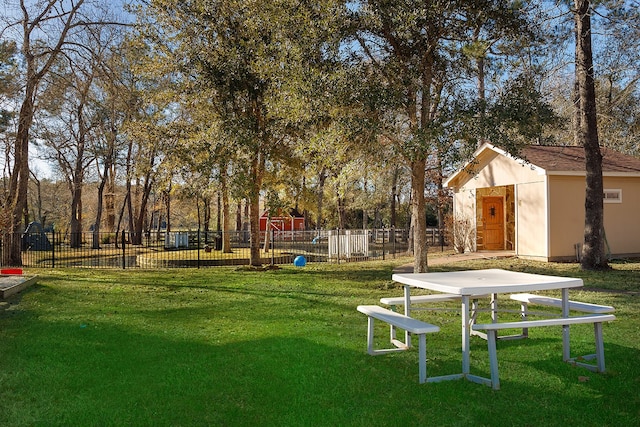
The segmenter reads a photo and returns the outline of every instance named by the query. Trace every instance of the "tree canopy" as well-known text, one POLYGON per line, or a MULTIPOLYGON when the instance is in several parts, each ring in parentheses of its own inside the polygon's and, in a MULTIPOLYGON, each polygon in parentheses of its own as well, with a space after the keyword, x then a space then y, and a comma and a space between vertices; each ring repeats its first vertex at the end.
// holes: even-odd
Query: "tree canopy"
MULTIPOLYGON (((60 173, 66 170, 73 205, 67 222, 74 233, 82 231, 82 188, 89 179, 100 190, 96 222, 100 223, 103 197, 108 231, 127 227, 137 243, 149 227, 148 210, 159 210, 152 200, 163 199, 168 227, 171 196, 180 192, 196 199, 204 208, 204 225, 208 229, 214 199, 219 207, 218 219, 224 229, 232 228, 232 204, 247 206, 253 265, 260 264, 259 209, 286 205, 302 209, 315 227, 348 225, 348 211, 359 211, 359 224, 366 228, 371 212, 388 226, 397 226, 396 204, 412 207, 404 224, 412 224, 414 271, 426 271, 426 220, 428 203, 442 225, 448 196, 441 183, 446 175, 466 161, 478 145, 488 140, 514 154, 525 144, 579 143, 591 148, 603 144, 639 156, 638 1, 564 2, 466 0, 413 3, 378 0, 279 0, 270 2, 230 0, 152 0, 131 2, 126 17, 109 13, 107 2, 54 0, 32 4, 19 0, 13 12, 3 17, 0 45, 0 124, 5 150, 3 209, 4 229, 19 232, 28 218, 29 145, 48 145, 60 173), (590 16, 593 67, 578 57, 573 35, 580 33, 575 16, 590 16), (590 104, 576 103, 575 81, 583 89, 590 86, 598 114, 577 116, 590 104), (600 139, 580 139, 576 136, 592 135, 596 125, 600 139)), ((19 264, 19 244, 4 253, 7 263, 19 264)))

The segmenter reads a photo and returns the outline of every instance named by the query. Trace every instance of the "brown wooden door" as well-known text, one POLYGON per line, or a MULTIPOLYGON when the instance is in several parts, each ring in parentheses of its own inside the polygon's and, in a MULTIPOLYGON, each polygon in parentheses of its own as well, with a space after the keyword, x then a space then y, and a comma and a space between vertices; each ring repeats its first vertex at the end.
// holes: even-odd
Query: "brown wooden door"
POLYGON ((504 250, 504 220, 503 197, 485 197, 483 200, 483 213, 484 231, 483 246, 485 250, 504 250))

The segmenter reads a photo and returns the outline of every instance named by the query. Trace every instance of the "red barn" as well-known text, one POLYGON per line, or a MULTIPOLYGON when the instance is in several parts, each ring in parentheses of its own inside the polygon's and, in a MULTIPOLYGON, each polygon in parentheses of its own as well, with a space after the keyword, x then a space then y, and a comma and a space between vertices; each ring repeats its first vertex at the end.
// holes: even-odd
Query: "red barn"
MULTIPOLYGON (((305 218, 295 209, 291 209, 288 214, 283 214, 283 212, 279 212, 275 215, 271 217, 271 225, 269 229, 277 232, 280 231, 304 231, 305 227, 305 218)), ((269 220, 269 212, 265 211, 260 218, 260 231, 265 232, 267 229, 267 224, 269 220)))

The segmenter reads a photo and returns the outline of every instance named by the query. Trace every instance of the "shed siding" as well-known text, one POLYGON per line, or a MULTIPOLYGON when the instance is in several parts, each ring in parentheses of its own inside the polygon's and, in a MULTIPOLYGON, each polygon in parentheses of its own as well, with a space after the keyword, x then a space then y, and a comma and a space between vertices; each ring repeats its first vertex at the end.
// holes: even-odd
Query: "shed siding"
POLYGON ((584 213, 585 193, 585 178, 577 176, 549 176, 550 186, 549 199, 550 233, 551 238, 550 245, 550 260, 575 259, 576 255, 575 244, 582 243, 584 239, 584 233, 585 217, 584 213))
POLYGON ((545 210, 546 184, 542 177, 537 177, 538 181, 516 184, 516 191, 517 198, 516 207, 517 223, 516 246, 516 253, 520 256, 524 257, 539 258, 546 260, 548 256, 547 251, 548 244, 547 221, 547 216, 543 214, 545 210))
MULTIPOLYGON (((585 182, 584 177, 553 176, 549 178, 551 183, 550 200, 551 226, 550 231, 551 239, 551 260, 575 259, 575 243, 583 243, 585 216, 584 208, 585 182)), ((606 236, 610 252, 615 255, 640 254, 640 179, 636 178, 604 177, 604 189, 622 189, 622 203, 604 203, 604 220, 606 236)))
POLYGON ((625 254, 636 255, 640 254, 640 178, 630 179, 615 177, 604 177, 604 189, 622 189, 622 203, 604 203, 605 231, 611 253, 621 255, 625 254))
MULTIPOLYGON (((465 242, 457 242, 457 245, 464 245, 464 252, 472 252, 477 250, 475 245, 476 237, 476 230, 477 226, 475 214, 476 204, 475 190, 463 190, 454 194, 454 208, 457 222, 468 224, 469 228, 468 230, 459 230, 463 231, 465 242)), ((460 238, 460 236, 455 237, 460 238)))
POLYGON ((539 181, 544 178, 535 171, 530 166, 518 164, 514 159, 506 157, 494 152, 488 152, 490 153, 478 159, 478 163, 473 167, 478 173, 470 177, 464 184, 463 188, 485 188, 499 186, 507 186, 522 182, 526 183, 539 181))

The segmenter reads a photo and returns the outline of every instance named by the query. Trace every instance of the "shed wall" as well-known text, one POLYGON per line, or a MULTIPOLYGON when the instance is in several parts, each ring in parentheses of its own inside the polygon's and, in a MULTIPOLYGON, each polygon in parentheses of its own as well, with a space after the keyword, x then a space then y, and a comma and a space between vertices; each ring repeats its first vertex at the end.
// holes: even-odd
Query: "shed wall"
MULTIPOLYGON (((550 233, 551 239, 550 256, 551 260, 576 259, 575 243, 583 243, 585 215, 584 209, 585 183, 584 177, 572 176, 550 176, 550 214, 551 222, 550 233)), ((610 253, 614 255, 640 254, 640 196, 640 178, 604 177, 604 189, 621 189, 622 203, 604 203, 604 218, 605 232, 610 253)))
POLYGON ((516 185, 516 255, 525 257, 547 259, 549 255, 548 252, 548 219, 546 213, 546 183, 543 177, 537 177, 538 179, 533 182, 520 183, 516 185))
POLYGON ((465 252, 472 252, 477 250, 475 243, 476 241, 476 218, 475 214, 476 208, 476 189, 460 190, 454 194, 453 198, 455 217, 455 221, 459 227, 453 238, 457 239, 456 248, 463 247, 465 252))
MULTIPOLYGON (((515 251, 518 256, 549 261, 575 260, 576 256, 576 245, 584 241, 584 204, 585 182, 584 174, 566 175, 557 172, 547 175, 543 169, 545 165, 531 166, 490 149, 485 149, 476 154, 476 159, 447 184, 455 191, 454 200, 456 216, 474 219, 474 231, 479 229, 478 215, 482 194, 488 194, 500 187, 513 186, 515 198, 515 251)), ((615 256, 640 256, 640 176, 604 176, 604 190, 621 190, 621 203, 604 203, 604 220, 609 253, 615 256)), ((482 236, 478 234, 473 244, 476 250, 481 249, 482 236)), ((510 222, 507 216, 507 230, 510 222)), ((505 193, 505 202, 509 199, 505 193)))
POLYGON ((605 231, 610 250, 612 254, 623 255, 629 254, 636 255, 640 254, 640 177, 636 178, 604 177, 604 189, 622 189, 622 203, 604 203, 605 231))
POLYGON ((463 188, 483 188, 499 186, 506 186, 524 182, 534 182, 542 180, 544 178, 528 165, 522 165, 510 158, 491 151, 489 151, 482 156, 473 168, 478 172, 465 182, 463 188))

